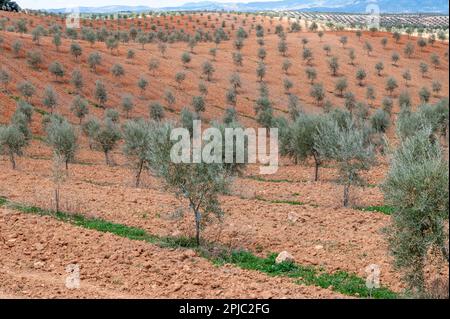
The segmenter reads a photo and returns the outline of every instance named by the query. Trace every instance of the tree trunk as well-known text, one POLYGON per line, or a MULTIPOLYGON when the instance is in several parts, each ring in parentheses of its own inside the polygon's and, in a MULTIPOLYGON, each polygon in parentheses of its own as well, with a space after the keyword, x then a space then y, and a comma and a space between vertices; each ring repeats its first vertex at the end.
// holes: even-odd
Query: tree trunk
POLYGON ((65 162, 65 168, 67 172, 69 168, 69 159, 66 159, 65 162))
POLYGON ((59 206, 60 200, 60 194, 59 187, 56 187, 55 190, 55 204, 56 212, 59 212, 60 210, 60 204, 59 206))
POLYGON ((319 165, 321 164, 316 161, 315 164, 315 182, 317 182, 319 177, 319 165))
POLYGON ((140 178, 144 163, 143 159, 142 161, 141 159, 140 161, 136 175, 136 182, 135 187, 139 187, 140 183, 140 178))
POLYGON ((196 242, 197 246, 200 246, 200 222, 201 216, 199 211, 197 210, 195 210, 195 215, 196 233, 196 242))
POLYGON ((348 207, 349 205, 349 192, 350 186, 348 185, 344 185, 344 202, 343 200, 344 207, 348 207))
POLYGON ((109 155, 108 151, 104 151, 105 157, 105 161, 106 165, 110 165, 109 155))
POLYGON ((14 154, 11 150, 10 155, 10 161, 12 165, 12 167, 15 171, 16 167, 16 163, 14 155, 14 154))
POLYGON ((317 155, 315 151, 313 151, 313 155, 315 162, 315 182, 317 182, 319 178, 319 167, 321 163, 321 161, 318 154, 317 155))

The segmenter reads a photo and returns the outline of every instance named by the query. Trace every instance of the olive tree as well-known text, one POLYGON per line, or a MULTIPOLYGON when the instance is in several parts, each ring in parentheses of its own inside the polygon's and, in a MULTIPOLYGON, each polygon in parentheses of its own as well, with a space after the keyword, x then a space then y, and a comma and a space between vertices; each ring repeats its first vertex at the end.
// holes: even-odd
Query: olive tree
POLYGON ((107 165, 112 165, 112 162, 110 158, 110 152, 116 147, 118 142, 122 136, 119 128, 116 123, 114 123, 110 118, 105 118, 105 119, 94 136, 93 137, 94 142, 95 142, 105 155, 105 161, 107 165))
POLYGON ((76 60, 78 60, 78 56, 79 58, 82 54, 82 50, 83 52, 81 45, 77 43, 72 43, 70 47, 70 51, 73 56, 74 56, 76 60))
POLYGON ((211 81, 212 75, 214 74, 215 70, 215 69, 211 62, 207 61, 205 61, 202 65, 202 71, 203 75, 205 75, 207 79, 207 81, 211 81))
POLYGON ((79 69, 75 69, 72 73, 70 83, 74 86, 78 93, 79 92, 80 92, 84 86, 84 81, 83 76, 80 70, 79 69))
POLYGON ((171 191, 179 198, 188 202, 189 206, 193 213, 195 225, 195 241, 197 245, 201 244, 200 232, 207 224, 207 222, 211 220, 211 216, 221 217, 223 212, 220 206, 219 195, 224 193, 228 188, 231 182, 228 172, 225 165, 221 164, 193 163, 195 164, 179 163, 174 163, 171 158, 172 149, 173 143, 170 139, 172 128, 170 124, 166 123, 160 125, 155 134, 158 137, 156 142, 153 143, 150 162, 151 168, 157 176, 161 177, 167 190, 171 191))
POLYGON ((310 96, 314 98, 316 101, 319 106, 325 98, 326 95, 325 90, 322 84, 318 83, 315 83, 311 88, 310 92, 310 96))
POLYGON ((27 81, 22 81, 24 82, 20 82, 17 86, 17 88, 21 95, 26 98, 28 102, 30 102, 36 91, 36 89, 34 85, 31 82, 27 81))
POLYGON ((124 144, 123 149, 124 153, 132 163, 133 168, 135 171, 135 187, 139 187, 141 178, 141 174, 143 170, 148 169, 149 152, 151 152, 152 140, 151 124, 146 122, 143 120, 138 120, 134 121, 127 121, 123 127, 123 136, 124 144))
POLYGON ((151 103, 149 107, 149 114, 151 119, 155 121, 161 121, 164 117, 164 108, 160 103, 154 102, 155 103, 151 103))
POLYGON ((366 71, 363 69, 361 68, 357 70, 356 75, 356 79, 358 80, 359 86, 364 86, 364 80, 366 79, 367 75, 366 71))
POLYGON ((263 62, 259 62, 257 67, 256 72, 258 78, 260 82, 262 82, 266 74, 266 66, 263 62))
POLYGON ((38 70, 40 67, 42 63, 43 59, 41 51, 33 50, 31 50, 27 52, 26 56, 28 65, 33 69, 38 70))
POLYGON ((119 79, 121 77, 125 75, 125 71, 124 67, 120 64, 114 64, 111 68, 111 72, 113 76, 119 79))
POLYGON ((129 117, 129 115, 132 110, 133 110, 134 106, 133 96, 130 94, 126 94, 122 96, 121 101, 121 107, 124 112, 125 112, 127 120, 129 117))
POLYGON ((391 61, 392 61, 394 66, 397 66, 397 64, 400 59, 400 54, 396 52, 393 52, 391 57, 391 61))
POLYGON ((339 96, 343 97, 344 92, 348 87, 348 83, 346 78, 345 77, 341 77, 336 81, 335 86, 336 91, 340 92, 339 93, 339 96))
POLYGON ((11 81, 11 76, 10 74, 6 69, 0 68, 0 83, 3 87, 4 91, 7 92, 8 90, 8 86, 11 81))
POLYGON ((101 80, 98 80, 95 82, 94 95, 96 99, 99 103, 100 107, 104 108, 106 101, 107 103, 108 98, 108 94, 106 88, 104 84, 101 80))
POLYGON ((283 72, 287 75, 289 71, 289 70, 292 66, 292 62, 288 59, 284 59, 282 63, 282 68, 283 72))
POLYGON ((348 207, 350 198, 350 187, 354 185, 360 185, 363 181, 360 175, 360 170, 368 170, 373 162, 374 155, 373 148, 366 140, 364 131, 357 126, 351 119, 346 119, 345 125, 341 125, 335 120, 330 119, 320 124, 317 130, 318 132, 314 141, 315 147, 324 158, 331 160, 336 161, 339 167, 339 171, 340 181, 344 187, 343 203, 344 207, 348 207))
POLYGON ((96 72, 97 68, 97 66, 101 65, 102 59, 102 57, 100 53, 98 52, 93 52, 89 54, 87 61, 89 66, 92 71, 96 72))
POLYGON ((141 94, 141 96, 144 96, 144 94, 149 84, 148 80, 144 77, 140 77, 138 80, 137 85, 139 87, 141 94))
POLYGON ((422 62, 419 65, 419 69, 422 75, 422 77, 425 77, 426 73, 427 75, 428 69, 428 65, 426 63, 422 62))
POLYGON ((392 95, 398 86, 397 80, 393 77, 389 77, 386 82, 385 89, 390 93, 391 97, 392 95))
POLYGON ((47 143, 52 147, 54 154, 62 158, 65 164, 66 171, 68 169, 69 162, 73 161, 74 159, 77 148, 77 135, 74 128, 70 123, 65 120, 61 120, 58 118, 52 118, 46 127, 47 138, 46 139, 47 143))
POLYGON ((58 104, 58 98, 59 100, 58 94, 57 94, 52 86, 46 86, 46 88, 44 90, 43 100, 42 101, 43 105, 44 105, 50 109, 50 110, 51 115, 58 104))
POLYGON ((314 180, 318 182, 319 176, 319 168, 322 162, 321 154, 315 146, 315 140, 318 133, 318 128, 321 122, 324 121, 324 116, 313 115, 300 112, 293 123, 281 130, 281 153, 294 159, 295 164, 300 160, 305 161, 311 157, 314 159, 315 167, 314 180))
POLYGON ((88 101, 80 96, 81 95, 78 95, 73 99, 70 110, 79 120, 79 124, 81 125, 84 118, 89 114, 88 101))
POLYGON ((188 65, 191 61, 191 56, 189 52, 184 52, 181 56, 181 60, 185 68, 188 68, 188 65))
POLYGON ((370 119, 370 122, 372 127, 375 132, 381 133, 385 133, 388 128, 389 128, 390 124, 390 115, 385 111, 381 109, 379 109, 373 113, 370 119))
POLYGON ((443 151, 435 139, 430 138, 432 130, 428 127, 418 131, 410 137, 403 141, 393 156, 387 176, 382 188, 386 202, 394 208, 387 234, 390 251, 394 258, 395 266, 403 272, 405 281, 410 289, 416 294, 422 297, 426 296, 426 289, 424 269, 430 257, 429 251, 448 264, 448 233, 444 228, 448 222, 449 200, 449 174, 448 163, 443 156, 443 151))
POLYGON ((55 76, 56 81, 58 81, 58 78, 60 78, 64 77, 65 73, 65 72, 64 68, 60 62, 56 61, 55 61, 51 63, 49 67, 49 71, 55 76))
POLYGON ((13 169, 16 169, 17 164, 16 163, 16 156, 20 156, 23 155, 23 150, 28 144, 27 140, 24 135, 16 125, 12 124, 11 125, 5 126, 0 125, 0 152, 8 155, 13 169))
POLYGON ((333 76, 336 76, 339 69, 339 64, 338 59, 337 57, 333 57, 328 60, 328 66, 330 70, 331 71, 333 76))

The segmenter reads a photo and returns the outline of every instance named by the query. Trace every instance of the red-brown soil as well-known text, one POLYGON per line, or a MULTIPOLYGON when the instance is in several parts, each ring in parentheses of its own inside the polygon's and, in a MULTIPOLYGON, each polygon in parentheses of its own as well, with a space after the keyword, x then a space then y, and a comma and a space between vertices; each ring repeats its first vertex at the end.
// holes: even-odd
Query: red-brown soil
MULTIPOLYGON (((100 297, 113 298, 154 297, 158 298, 217 297, 331 298, 340 296, 327 290, 295 285, 289 280, 274 278, 228 266, 218 268, 200 257, 185 258, 183 251, 162 249, 155 246, 82 229, 42 217, 27 216, 2 208, 0 215, 0 235, 7 241, 3 245, 0 239, 0 297, 100 297), (75 291, 65 289, 63 282, 65 265, 78 262, 82 268, 82 289, 75 291), (39 261, 45 262, 37 270, 34 264, 39 261)), ((262 256, 270 252, 289 251, 300 264, 321 266, 328 271, 344 270, 364 277, 366 265, 375 264, 381 265, 381 282, 395 291, 402 291, 401 274, 394 269, 382 231, 389 224, 390 216, 341 207, 342 187, 336 183, 337 171, 332 164, 320 169, 320 182, 313 182, 313 163, 292 164, 288 159, 283 159, 279 172, 269 176, 258 176, 257 167, 250 166, 243 177, 236 179, 230 194, 220 199, 225 213, 222 222, 208 227, 203 235, 205 239, 238 248, 244 248, 262 256), (303 205, 270 202, 278 200, 299 201, 303 205)), ((25 49, 37 48, 45 55, 42 70, 36 71, 28 67, 24 58, 14 58, 9 45, 21 35, 14 33, 0 32, 5 41, 0 57, 1 67, 9 71, 13 78, 8 94, 0 92, 0 123, 7 123, 15 109, 16 84, 27 78, 37 87, 38 94, 32 100, 33 106, 44 109, 41 98, 44 87, 50 83, 57 91, 61 100, 56 111, 77 123, 69 108, 74 95, 67 74, 62 82, 55 82, 47 69, 52 60, 61 61, 69 75, 75 68, 81 68, 86 84, 82 94, 94 103, 93 84, 99 78, 105 82, 109 95, 107 107, 119 108, 122 93, 134 94, 136 104, 132 117, 148 117, 148 104, 153 101, 163 102, 163 91, 169 87, 177 96, 175 108, 177 112, 190 103, 192 96, 199 94, 197 86, 201 76, 201 63, 210 59, 209 50, 214 43, 198 43, 181 91, 173 78, 175 73, 184 69, 179 56, 188 49, 185 43, 169 44, 165 59, 161 57, 156 44, 150 44, 142 51, 139 44, 120 45, 119 55, 111 55, 103 43, 96 43, 93 48, 82 40, 83 54, 78 62, 69 53, 70 40, 65 39, 58 53, 47 36, 38 48, 28 34, 22 37, 25 49), (91 72, 85 61, 91 51, 101 51, 104 60, 96 73, 91 72), (145 97, 141 99, 136 83, 140 75, 144 75, 151 81, 145 97), (122 63, 127 74, 118 81, 108 72, 114 63, 122 63), (162 64, 154 76, 148 71, 147 64, 151 57, 157 57, 162 64), (125 58, 128 47, 136 50, 136 58, 130 62, 125 58)), ((365 34, 360 43, 353 32, 326 32, 321 43, 316 33, 304 32, 288 34, 289 56, 293 66, 288 76, 294 83, 292 93, 297 94, 308 112, 322 112, 309 95, 310 86, 304 71, 305 65, 301 57, 301 38, 306 37, 315 55, 314 66, 318 72, 318 80, 327 88, 327 96, 335 105, 342 105, 344 100, 333 93, 336 79, 330 75, 322 46, 329 43, 341 66, 338 74, 347 76, 350 90, 364 102, 366 87, 360 87, 355 78, 356 69, 363 66, 368 72, 366 83, 376 87, 377 98, 373 108, 379 108, 387 75, 395 75, 400 86, 395 95, 405 88, 401 75, 404 69, 409 68, 414 79, 408 88, 416 106, 419 102, 418 92, 422 86, 430 87, 433 80, 439 80, 443 86, 441 94, 448 96, 448 62, 443 56, 449 44, 437 43, 421 52, 418 48, 412 60, 403 56, 403 47, 408 40, 405 36, 397 45, 387 34, 365 34), (434 71, 429 61, 431 51, 440 55, 442 66, 434 71), (421 78, 418 64, 423 60, 430 65, 429 77, 421 78), (348 48, 355 48, 358 57, 356 67, 348 64, 348 48), (370 58, 363 52, 364 40, 372 41, 374 50, 370 58), (402 55, 398 68, 391 65, 390 57, 394 50, 402 55), (380 59, 386 65, 382 77, 377 76, 374 66, 380 59), (349 40, 345 50, 339 42, 340 35, 348 34, 349 40), (384 35, 389 37, 388 47, 383 50, 380 40, 384 35)), ((117 166, 106 166, 101 152, 90 151, 83 136, 75 164, 70 165, 70 175, 62 188, 63 209, 142 228, 155 235, 193 235, 193 216, 185 207, 183 216, 179 210, 186 206, 161 189, 160 184, 154 177, 146 175, 142 188, 133 188, 133 174, 119 148, 112 154, 117 166)), ((23 158, 18 158, 18 170, 12 170, 6 157, 0 157, 0 195, 15 201, 50 208, 53 191, 51 149, 44 143, 35 139, 23 158)), ((233 40, 220 44, 213 79, 209 86, 205 119, 216 119, 222 117, 229 77, 236 69, 232 61, 233 40)), ((244 65, 239 70, 243 85, 238 98, 237 109, 244 124, 255 126, 253 106, 259 87, 255 74, 257 45, 254 29, 243 47, 244 65)), ((265 27, 273 29, 265 38, 268 56, 265 62, 268 67, 267 83, 271 98, 280 115, 286 115, 287 99, 282 82, 285 76, 281 70, 282 58, 277 51, 278 37, 272 32, 278 21, 265 21, 265 27)), ((388 159, 379 157, 378 164, 365 174, 369 186, 352 188, 352 205, 364 207, 383 204, 383 196, 379 186, 387 171, 388 159)), ((42 135, 41 115, 35 113, 33 119, 33 134, 42 135)), ((51 18, 31 17, 33 24, 50 24, 51 18)), ((433 275, 448 274, 448 265, 431 271, 433 275)), ((91 115, 103 117, 103 110, 90 106, 91 115)), ((13 20, 19 17, 13 14, 1 13, 13 20)), ((233 20, 224 16, 230 26, 233 20)), ((197 18, 203 23, 207 16, 197 18)), ((241 16, 235 24, 243 23, 241 16)), ((192 24, 186 31, 193 32, 192 24)), ((166 112, 169 117, 179 116, 166 112)))

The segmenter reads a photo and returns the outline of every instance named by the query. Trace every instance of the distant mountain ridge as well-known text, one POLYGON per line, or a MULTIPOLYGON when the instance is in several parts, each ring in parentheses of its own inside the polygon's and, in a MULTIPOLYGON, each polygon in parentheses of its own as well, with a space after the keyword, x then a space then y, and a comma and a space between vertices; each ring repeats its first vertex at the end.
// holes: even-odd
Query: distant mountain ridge
MULTIPOLYGON (((390 0, 319 0, 315 1, 307 0, 283 0, 281 1, 235 3, 231 2, 227 3, 221 3, 212 1, 194 2, 174 7, 154 8, 146 6, 127 6, 121 5, 98 7, 78 7, 79 13, 110 13, 123 12, 162 11, 185 11, 196 10, 200 11, 213 10, 257 11, 272 10, 297 10, 313 12, 330 12, 365 13, 368 3, 377 3, 382 13, 430 13, 449 14, 449 5, 448 0, 398 0, 394 1, 390 0)), ((58 9, 49 9, 45 11, 56 13, 62 13, 68 11, 64 8, 58 9)))

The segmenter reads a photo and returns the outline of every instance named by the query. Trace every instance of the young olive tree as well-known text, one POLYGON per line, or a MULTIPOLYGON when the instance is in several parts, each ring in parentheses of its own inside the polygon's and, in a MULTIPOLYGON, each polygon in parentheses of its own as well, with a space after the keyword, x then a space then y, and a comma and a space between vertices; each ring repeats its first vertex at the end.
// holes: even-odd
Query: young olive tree
POLYGON ((103 152, 105 156, 105 161, 107 165, 112 165, 112 162, 110 158, 110 152, 116 147, 118 142, 122 136, 118 126, 110 118, 105 118, 104 122, 100 126, 93 138, 95 142, 103 152))
POLYGON ((141 178, 142 171, 149 168, 148 166, 149 152, 151 152, 152 140, 152 135, 151 124, 146 122, 143 120, 138 120, 134 121, 127 121, 123 127, 123 135, 124 145, 123 150, 125 154, 129 159, 135 171, 135 187, 139 187, 141 178))
POLYGON ((105 84, 100 80, 97 80, 95 83, 94 94, 95 97, 99 103, 100 107, 104 108, 106 103, 108 99, 108 96, 105 84))
POLYGON ((64 161, 66 170, 68 170, 69 162, 73 161, 74 159, 77 148, 77 136, 75 130, 71 124, 65 120, 62 121, 58 118, 51 118, 46 127, 47 138, 47 142, 52 148, 55 155, 60 157, 64 161))
POLYGON ((79 120, 79 124, 81 125, 84 118, 89 114, 88 101, 81 97, 82 96, 77 95, 73 100, 71 106, 71 111, 79 120))
POLYGON ((201 245, 201 231, 214 216, 220 219, 223 214, 220 204, 219 195, 224 193, 228 188, 231 182, 228 171, 224 165, 215 163, 209 164, 203 162, 191 164, 185 163, 174 163, 171 158, 172 149, 173 143, 170 138, 172 127, 168 122, 160 125, 155 133, 157 137, 156 142, 153 143, 152 148, 150 164, 152 169, 164 182, 166 189, 173 192, 179 198, 185 200, 189 203, 189 207, 192 211, 194 216, 195 230, 195 241, 197 245, 201 245))
POLYGON ((344 207, 348 207, 350 199, 350 186, 357 185, 361 184, 363 180, 360 176, 360 171, 369 169, 374 159, 373 147, 366 141, 365 134, 362 129, 357 126, 351 119, 346 119, 343 126, 333 119, 322 122, 319 126, 317 135, 315 135, 314 146, 323 157, 329 160, 333 160, 338 163, 340 180, 344 187, 343 203, 344 207))
POLYGON ((315 141, 320 123, 324 121, 325 117, 311 114, 308 114, 300 112, 293 123, 286 128, 281 130, 282 134, 281 133, 282 146, 281 150, 283 155, 287 155, 293 158, 296 164, 299 160, 304 161, 311 157, 314 159, 315 167, 314 180, 318 182, 319 176, 319 168, 322 162, 321 154, 315 146, 315 141))
POLYGON ((13 124, 9 124, 11 125, 5 126, 0 125, 0 152, 8 155, 13 169, 16 169, 17 166, 16 161, 16 156, 20 156, 23 155, 23 150, 28 144, 27 139, 18 127, 13 124))
POLYGON ((430 257, 430 253, 448 264, 449 259, 448 246, 448 233, 445 228, 448 222, 449 200, 449 173, 448 162, 444 159, 442 150, 428 127, 415 132, 415 134, 403 141, 394 154, 387 177, 382 187, 386 202, 394 208, 387 234, 390 251, 394 258, 395 266, 403 271, 405 281, 410 289, 417 295, 421 297, 426 297, 425 267, 430 257))

